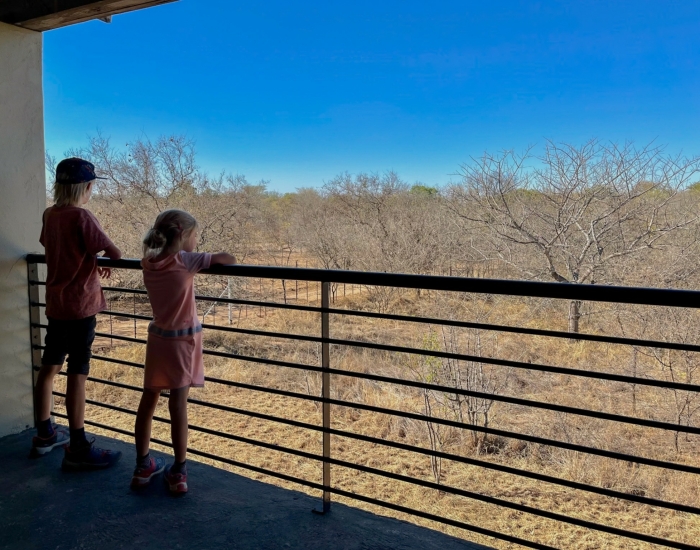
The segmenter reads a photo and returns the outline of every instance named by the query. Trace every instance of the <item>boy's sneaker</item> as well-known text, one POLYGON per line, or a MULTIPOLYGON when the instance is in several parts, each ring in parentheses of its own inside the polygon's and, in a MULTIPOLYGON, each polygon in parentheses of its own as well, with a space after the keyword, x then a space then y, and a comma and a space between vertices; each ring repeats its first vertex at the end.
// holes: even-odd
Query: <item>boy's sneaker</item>
POLYGON ((67 432, 61 428, 55 426, 53 435, 47 438, 42 438, 37 435, 32 438, 32 448, 30 452, 30 457, 40 457, 48 453, 56 447, 66 445, 69 441, 69 436, 67 432))
POLYGON ((65 448, 65 455, 62 464, 62 469, 70 471, 81 470, 92 470, 108 468, 116 463, 122 455, 121 451, 114 451, 98 448, 93 445, 94 441, 93 437, 83 448, 73 451, 67 445, 65 448))
POLYGON ((150 460, 149 465, 145 467, 137 466, 134 471, 131 482, 131 489, 138 489, 146 486, 151 480, 155 476, 163 472, 165 466, 164 459, 151 457, 150 460))
POLYGON ((165 469, 164 478, 165 483, 168 485, 170 493, 177 496, 183 495, 188 492, 187 477, 186 473, 171 473, 172 465, 168 465, 165 469))

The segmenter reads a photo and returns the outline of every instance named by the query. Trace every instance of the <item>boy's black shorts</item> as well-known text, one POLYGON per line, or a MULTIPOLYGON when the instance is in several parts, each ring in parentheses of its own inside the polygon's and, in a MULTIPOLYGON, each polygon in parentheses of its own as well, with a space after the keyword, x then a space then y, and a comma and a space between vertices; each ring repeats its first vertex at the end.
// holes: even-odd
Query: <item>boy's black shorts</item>
POLYGON ((92 356, 91 349, 95 337, 96 317, 92 316, 83 319, 73 320, 60 320, 48 318, 48 326, 45 338, 45 347, 42 358, 42 365, 62 365, 67 356, 67 374, 89 374, 90 360, 92 356))

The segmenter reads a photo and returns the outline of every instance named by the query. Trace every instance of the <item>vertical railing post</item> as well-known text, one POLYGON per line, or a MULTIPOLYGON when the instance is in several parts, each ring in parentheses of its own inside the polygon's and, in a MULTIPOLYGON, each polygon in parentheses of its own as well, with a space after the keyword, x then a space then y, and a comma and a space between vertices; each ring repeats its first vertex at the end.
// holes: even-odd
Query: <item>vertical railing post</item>
POLYGON ((38 373, 35 368, 41 366, 41 328, 38 326, 41 321, 40 307, 36 304, 40 303, 40 286, 36 284, 39 280, 38 264, 34 263, 28 263, 27 266, 28 291, 30 330, 31 362, 32 390, 34 421, 36 424, 36 403, 34 403, 34 389, 36 384, 38 373))
POLYGON ((322 375, 322 408, 323 440, 322 444, 323 462, 323 478, 322 483, 324 488, 323 493, 322 508, 313 511, 317 513, 324 514, 330 511, 330 486, 331 482, 330 461, 330 427, 331 423, 330 410, 330 374, 327 370, 330 368, 329 329, 330 286, 330 282, 322 282, 322 308, 321 319, 322 347, 321 359, 322 375))

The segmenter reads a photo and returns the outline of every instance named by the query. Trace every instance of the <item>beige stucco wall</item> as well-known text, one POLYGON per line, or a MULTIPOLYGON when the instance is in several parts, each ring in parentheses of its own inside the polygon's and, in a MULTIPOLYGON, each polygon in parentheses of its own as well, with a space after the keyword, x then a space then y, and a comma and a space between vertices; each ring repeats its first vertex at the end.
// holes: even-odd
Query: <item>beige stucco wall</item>
POLYGON ((26 270, 26 265, 22 258, 28 251, 40 251, 38 239, 41 228, 41 215, 45 201, 44 136, 42 75, 42 34, 0 23, 0 436, 20 431, 33 424, 31 356, 29 341, 26 270))

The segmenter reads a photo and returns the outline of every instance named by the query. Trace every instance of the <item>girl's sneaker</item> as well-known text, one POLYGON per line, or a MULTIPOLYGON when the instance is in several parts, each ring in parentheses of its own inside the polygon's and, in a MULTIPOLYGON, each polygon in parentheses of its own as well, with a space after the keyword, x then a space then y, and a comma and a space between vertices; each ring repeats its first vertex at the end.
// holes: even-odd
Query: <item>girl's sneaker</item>
POLYGON ((131 482, 131 489, 138 489, 147 486, 153 477, 163 472, 165 466, 164 459, 151 457, 148 466, 143 467, 141 466, 137 466, 134 471, 131 482))
POLYGON ((65 447, 65 455, 62 464, 62 469, 68 471, 105 469, 115 464, 121 456, 121 451, 115 451, 103 449, 94 446, 94 437, 83 448, 76 450, 71 450, 69 445, 65 447))
POLYGON ((56 447, 66 445, 69 441, 69 436, 66 431, 58 427, 54 427, 54 434, 47 438, 42 438, 38 436, 34 436, 32 439, 32 448, 30 452, 30 457, 39 457, 48 453, 56 447))
POLYGON ((173 465, 169 465, 165 468, 164 479, 169 488, 170 493, 174 495, 183 495, 188 492, 187 477, 187 473, 173 473, 171 470, 173 465))

